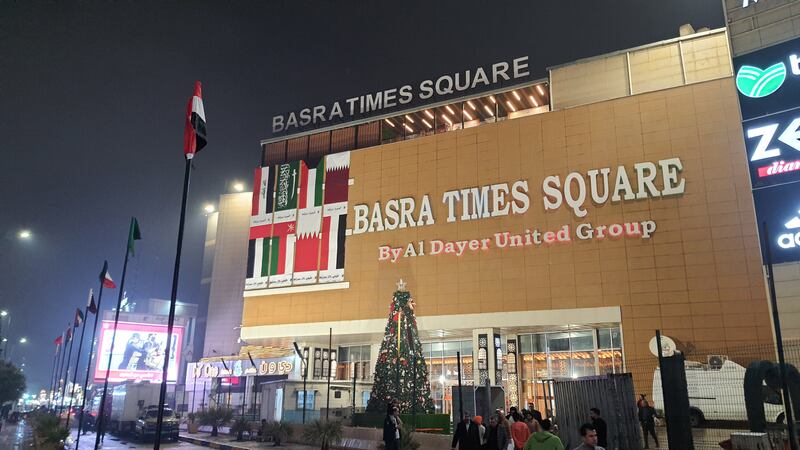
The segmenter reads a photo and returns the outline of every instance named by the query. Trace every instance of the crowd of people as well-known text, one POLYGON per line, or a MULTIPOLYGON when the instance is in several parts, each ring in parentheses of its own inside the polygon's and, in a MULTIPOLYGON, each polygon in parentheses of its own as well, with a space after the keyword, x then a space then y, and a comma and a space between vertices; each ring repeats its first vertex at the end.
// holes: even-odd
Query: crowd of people
MULTIPOLYGON (((564 444, 558 435, 558 430, 551 419, 543 417, 540 411, 534 409, 528 410, 510 407, 508 415, 497 409, 485 422, 482 416, 465 412, 461 420, 457 425, 452 439, 451 450, 531 450, 565 450, 564 444)), ((588 421, 580 426, 581 444, 573 450, 604 450, 608 445, 608 429, 599 409, 594 407, 588 411, 588 421)), ((383 435, 386 450, 398 450, 402 431, 398 402, 392 402, 388 406, 383 435)), ((657 448, 659 444, 655 429, 656 411, 642 394, 637 402, 638 416, 644 437, 645 449, 649 448, 648 436, 652 436, 657 448)))
MULTIPOLYGON (((544 417, 536 409, 519 411, 516 407, 511 407, 507 416, 498 410, 489 418, 488 427, 483 425, 483 418, 465 413, 463 419, 456 427, 451 446, 455 450, 505 450, 513 448, 515 450, 564 450, 564 446, 557 434, 557 430, 550 419, 544 417)), ((592 408, 589 415, 591 421, 581 426, 582 444, 575 450, 603 450, 607 444, 607 428, 598 408, 592 408)))

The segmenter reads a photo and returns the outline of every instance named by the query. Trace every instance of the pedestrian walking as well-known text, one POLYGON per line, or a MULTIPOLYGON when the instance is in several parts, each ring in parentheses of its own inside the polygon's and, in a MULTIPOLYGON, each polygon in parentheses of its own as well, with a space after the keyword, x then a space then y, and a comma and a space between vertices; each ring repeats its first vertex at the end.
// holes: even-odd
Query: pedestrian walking
POLYGON ((648 434, 652 436, 655 442, 655 446, 659 447, 658 438, 655 431, 655 422, 656 412, 646 399, 642 398, 640 401, 640 405, 638 413, 638 417, 641 425, 644 441, 644 448, 649 449, 648 434))
POLYGON ((509 441, 509 435, 506 427, 502 424, 501 417, 504 417, 500 414, 493 414, 489 420, 489 426, 486 432, 486 442, 484 448, 487 450, 507 450, 509 441))
POLYGON ((383 433, 383 437, 386 450, 398 450, 401 433, 402 422, 399 417, 399 409, 393 404, 389 404, 384 422, 383 433))
POLYGON ((543 419, 541 424, 533 419, 533 426, 535 430, 530 436, 524 446, 524 450, 564 450, 564 446, 560 438, 551 432, 552 422, 548 419, 543 419))
MULTIPOLYGON (((526 422, 522 420, 518 420, 511 424, 511 434, 515 450, 522 450, 531 435, 531 430, 526 422)), ((532 421, 532 415, 531 418, 532 421)))
POLYGON ((590 408, 590 415, 591 423, 595 430, 597 434, 597 445, 604 448, 608 446, 607 439, 607 425, 605 421, 601 416, 601 411, 597 408, 590 408))
POLYGON ((477 424, 471 420, 471 416, 469 412, 465 412, 463 416, 462 421, 458 423, 456 430, 453 436, 451 447, 454 450, 458 447, 458 450, 480 450, 480 434, 477 424))
POLYGON ((582 438, 582 443, 577 447, 573 450, 605 450, 604 448, 598 445, 598 438, 597 433, 593 426, 589 423, 585 423, 580 427, 579 431, 582 438))

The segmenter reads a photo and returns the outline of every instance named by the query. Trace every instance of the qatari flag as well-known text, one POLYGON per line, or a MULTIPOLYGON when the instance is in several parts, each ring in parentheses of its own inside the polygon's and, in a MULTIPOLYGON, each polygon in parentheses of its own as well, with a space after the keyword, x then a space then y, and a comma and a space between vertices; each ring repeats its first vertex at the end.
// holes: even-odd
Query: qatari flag
POLYGON ((186 112, 184 138, 184 152, 187 159, 193 158, 195 153, 199 151, 206 146, 207 141, 206 136, 206 122, 201 90, 201 83, 196 81, 193 95, 188 102, 186 112))

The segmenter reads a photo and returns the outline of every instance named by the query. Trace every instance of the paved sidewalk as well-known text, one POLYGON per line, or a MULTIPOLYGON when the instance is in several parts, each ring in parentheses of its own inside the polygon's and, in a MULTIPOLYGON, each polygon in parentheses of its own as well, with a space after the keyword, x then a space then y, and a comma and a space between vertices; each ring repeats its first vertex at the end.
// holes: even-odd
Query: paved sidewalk
POLYGON ((21 420, 18 424, 2 423, 2 429, 0 429, 0 449, 5 450, 20 450, 33 448, 33 440, 31 427, 27 426, 25 422, 21 420))
POLYGON ((255 450, 278 449, 305 450, 318 450, 318 447, 313 447, 301 444, 291 443, 284 443, 280 446, 274 447, 272 443, 262 443, 254 441, 237 441, 229 435, 221 435, 212 438, 208 433, 197 433, 193 434, 183 433, 180 436, 181 441, 188 442, 196 445, 200 445, 221 450, 255 450))

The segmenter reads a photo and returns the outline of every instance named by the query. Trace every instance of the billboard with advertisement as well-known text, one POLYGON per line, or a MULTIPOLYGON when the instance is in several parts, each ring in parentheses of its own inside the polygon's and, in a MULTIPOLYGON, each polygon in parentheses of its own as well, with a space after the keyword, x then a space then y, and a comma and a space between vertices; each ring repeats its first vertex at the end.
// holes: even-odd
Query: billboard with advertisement
MULTIPOLYGON (((782 263, 800 260, 800 183, 791 183, 765 189, 753 191, 757 218, 759 228, 763 230, 764 224, 768 228, 769 236, 769 246, 773 263, 782 263)), ((762 255, 766 264, 766 251, 762 242, 762 255)))
MULTIPOLYGON (((109 358, 111 359, 111 369, 109 373, 109 381, 118 382, 129 380, 138 380, 156 382, 161 382, 167 338, 167 326, 142 323, 122 322, 118 323, 113 355, 110 354, 112 337, 114 333, 113 321, 103 321, 99 339, 97 365, 95 371, 95 380, 104 380, 109 358)), ((177 380, 184 331, 183 327, 175 326, 173 330, 172 347, 170 353, 170 363, 167 379, 169 383, 177 380)))
POLYGON ((798 98, 800 98, 800 37, 792 40, 734 58, 734 69, 742 116, 745 121, 794 108, 798 105, 798 98))

